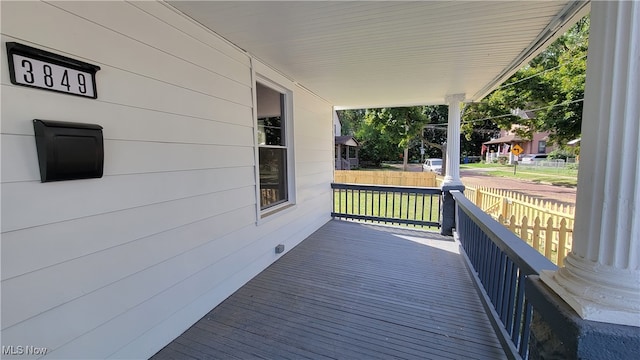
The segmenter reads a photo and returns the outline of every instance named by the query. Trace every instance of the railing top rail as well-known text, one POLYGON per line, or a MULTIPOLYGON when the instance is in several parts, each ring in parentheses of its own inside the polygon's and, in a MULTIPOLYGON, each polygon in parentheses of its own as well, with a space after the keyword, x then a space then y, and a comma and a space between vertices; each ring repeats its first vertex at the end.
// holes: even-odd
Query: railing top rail
POLYGON ((516 235, 496 221, 492 217, 481 210, 470 201, 459 191, 450 191, 455 200, 459 208, 463 210, 502 251, 527 275, 538 274, 543 270, 556 270, 557 266, 523 241, 516 236, 516 235))
POLYGON ((341 189, 364 190, 376 191, 395 192, 409 192, 413 193, 436 194, 442 194, 442 189, 438 187, 429 187, 407 186, 385 185, 352 184, 346 183, 331 183, 331 189, 341 189))

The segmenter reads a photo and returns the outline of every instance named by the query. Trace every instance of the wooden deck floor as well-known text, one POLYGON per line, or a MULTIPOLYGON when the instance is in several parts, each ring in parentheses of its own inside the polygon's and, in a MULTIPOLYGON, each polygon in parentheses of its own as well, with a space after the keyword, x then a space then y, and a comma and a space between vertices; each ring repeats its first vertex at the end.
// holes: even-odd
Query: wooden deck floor
POLYGON ((501 359, 506 358, 486 315, 455 243, 450 238, 431 233, 333 220, 327 224, 248 283, 155 355, 152 359, 353 359, 501 359))

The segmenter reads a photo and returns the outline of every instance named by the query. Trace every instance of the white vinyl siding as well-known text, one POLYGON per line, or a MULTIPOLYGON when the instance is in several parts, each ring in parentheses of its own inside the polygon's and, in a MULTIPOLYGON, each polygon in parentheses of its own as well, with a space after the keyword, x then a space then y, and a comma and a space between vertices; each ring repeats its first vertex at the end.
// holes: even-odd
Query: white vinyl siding
POLYGON ((273 216, 268 222, 256 226, 255 131, 253 118, 251 62, 249 56, 166 5, 154 2, 2 2, 1 152, 2 156, 2 345, 30 345, 49 348, 49 358, 146 358, 154 353, 277 258, 273 250, 280 242, 289 250, 329 219, 332 135, 331 105, 291 83, 295 98, 295 164, 300 174, 295 183, 301 194, 294 211, 273 216), (32 119, 95 123, 104 127, 105 163, 103 179, 40 183, 32 119), (101 66, 96 76, 98 100, 88 99, 12 85, 9 80, 5 44, 14 41, 101 66))

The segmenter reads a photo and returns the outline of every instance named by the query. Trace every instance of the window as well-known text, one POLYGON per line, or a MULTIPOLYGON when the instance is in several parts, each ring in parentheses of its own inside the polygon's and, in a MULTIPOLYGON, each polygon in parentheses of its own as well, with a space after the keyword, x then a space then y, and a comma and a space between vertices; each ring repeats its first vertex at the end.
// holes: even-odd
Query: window
POLYGON ((260 209, 264 210, 289 201, 288 180, 288 155, 286 107, 286 95, 282 92, 261 84, 256 84, 258 138, 260 209))
POLYGON ((546 141, 538 141, 538 150, 537 152, 542 154, 546 153, 546 141))

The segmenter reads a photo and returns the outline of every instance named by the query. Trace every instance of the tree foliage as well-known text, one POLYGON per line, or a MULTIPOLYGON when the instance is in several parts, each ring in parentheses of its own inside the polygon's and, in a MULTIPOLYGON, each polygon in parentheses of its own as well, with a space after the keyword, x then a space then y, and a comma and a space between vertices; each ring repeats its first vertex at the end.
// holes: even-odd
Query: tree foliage
MULTIPOLYGON (((365 123, 370 129, 374 129, 380 132, 381 136, 384 136, 389 143, 389 145, 394 144, 402 154, 403 164, 407 165, 409 155, 408 150, 412 140, 421 134, 422 130, 428 119, 424 112, 423 107, 416 107, 385 108, 373 109, 367 109, 365 112, 365 123)), ((387 157, 391 153, 380 153, 380 161, 390 159, 382 159, 382 157, 387 157)), ((366 141, 363 145, 363 151, 367 151, 366 143, 370 141, 366 141)))
POLYGON ((338 115, 342 124, 342 135, 354 135, 361 145, 360 154, 361 160, 379 164, 383 161, 395 161, 403 159, 412 160, 421 159, 420 148, 425 142, 425 157, 442 157, 442 144, 446 141, 447 105, 421 106, 394 108, 385 108, 339 111, 338 115), (407 149, 407 157, 402 153, 407 149))
POLYGON ((347 135, 354 136, 356 132, 360 129, 364 120, 365 109, 356 109, 354 110, 342 110, 337 112, 341 123, 341 134, 335 134, 338 135, 347 135))
POLYGON ((463 115, 463 130, 468 136, 479 129, 488 130, 492 128, 511 129, 512 125, 524 125, 516 131, 522 138, 530 138, 534 132, 550 131, 550 141, 561 145, 580 136, 583 104, 587 50, 588 46, 589 18, 585 17, 528 64, 517 72, 500 87, 478 103, 468 104, 463 115), (514 109, 531 110, 534 116, 528 119, 511 114, 514 109))

